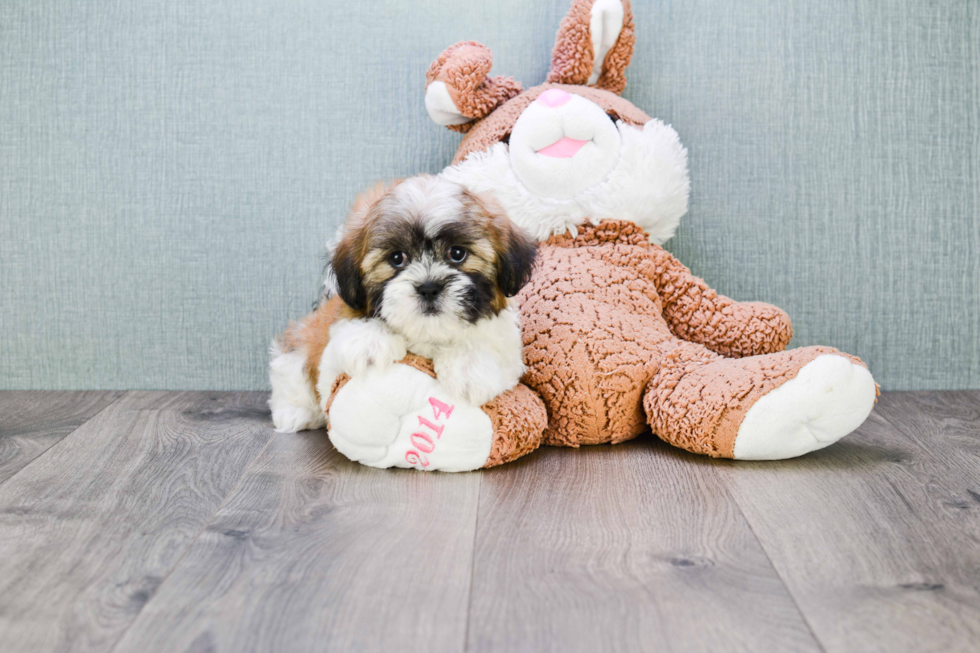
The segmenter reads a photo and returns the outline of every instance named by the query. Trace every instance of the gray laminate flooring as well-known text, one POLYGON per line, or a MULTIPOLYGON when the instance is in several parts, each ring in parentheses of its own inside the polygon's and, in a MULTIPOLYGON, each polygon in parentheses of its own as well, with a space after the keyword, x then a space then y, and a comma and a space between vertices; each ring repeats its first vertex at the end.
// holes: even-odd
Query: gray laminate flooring
POLYGON ((648 435, 625 445, 543 450, 499 469, 458 475, 368 468, 348 462, 331 447, 323 431, 279 435, 272 430, 264 393, 168 392, 0 392, 0 651, 7 653, 58 651, 166 652, 421 651, 713 651, 980 651, 980 392, 885 393, 862 429, 833 447, 792 461, 738 464, 679 452, 648 435))

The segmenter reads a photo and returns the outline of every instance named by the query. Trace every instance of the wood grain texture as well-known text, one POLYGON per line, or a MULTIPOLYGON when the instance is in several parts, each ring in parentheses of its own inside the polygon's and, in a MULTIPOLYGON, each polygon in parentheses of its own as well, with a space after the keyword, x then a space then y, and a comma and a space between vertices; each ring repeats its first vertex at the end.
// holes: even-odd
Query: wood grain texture
POLYGON ((856 433, 827 449, 794 460, 771 463, 718 462, 721 475, 827 653, 850 651, 936 651, 975 651, 980 638, 980 511, 963 502, 964 497, 948 483, 950 469, 896 430, 876 411, 856 433))
POLYGON ((478 526, 467 651, 819 651, 804 620, 730 496, 720 483, 710 460, 673 449, 649 437, 631 443, 574 450, 548 448, 518 462, 485 473, 478 526))
MULTIPOLYGON (((866 425, 843 442, 799 459, 773 463, 739 463, 692 456, 647 437, 624 445, 541 451, 500 469, 458 475, 376 470, 351 463, 334 451, 322 432, 273 435, 263 393, 133 393, 120 397, 0 485, 0 649, 5 653, 48 651, 182 652, 319 651, 599 651, 974 651, 980 638, 980 578, 979 393, 885 393, 866 425)), ((100 401, 93 396, 0 393, 7 432, 26 433, 82 422, 100 401)))
POLYGON ((325 651, 434 652, 462 650, 465 637, 475 523, 481 474, 423 474, 410 470, 378 470, 351 463, 333 449, 322 430, 297 434, 278 434, 178 567, 163 585, 116 648, 115 653, 156 651, 273 652, 325 651))
POLYGON ((949 472, 947 481, 957 483, 963 490, 962 500, 973 509, 980 510, 980 391, 964 391, 960 392, 900 392, 884 393, 879 402, 879 413, 887 422, 930 454, 942 462, 949 472))
POLYGON ((75 392, 26 391, 22 392, 0 392, 0 485, 29 463, 121 396, 122 392, 103 392, 93 391, 75 392))
POLYGON ((273 434, 263 393, 130 393, 97 415, 0 487, 0 639, 4 653, 51 651, 106 651, 113 645, 153 594, 273 434))

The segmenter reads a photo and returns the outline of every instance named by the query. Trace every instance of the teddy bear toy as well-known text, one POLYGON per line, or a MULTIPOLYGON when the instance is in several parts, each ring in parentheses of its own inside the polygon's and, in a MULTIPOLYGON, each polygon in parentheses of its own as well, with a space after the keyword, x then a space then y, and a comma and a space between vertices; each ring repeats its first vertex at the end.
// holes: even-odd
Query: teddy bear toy
POLYGON ((426 73, 425 107, 434 122, 465 134, 451 165, 440 174, 476 192, 492 194, 513 220, 541 243, 533 278, 515 298, 520 307, 526 372, 520 385, 483 406, 468 406, 444 393, 429 362, 414 356, 356 378, 340 377, 329 387, 315 387, 317 356, 341 301, 334 296, 304 321, 311 338, 287 334, 273 360, 273 375, 294 373, 294 419, 276 420, 310 427, 329 423, 329 439, 347 457, 371 466, 460 471, 498 465, 535 450, 540 444, 574 446, 627 441, 648 430, 664 441, 694 453, 745 460, 773 460, 799 456, 830 445, 857 428, 871 412, 879 389, 865 365, 855 357, 821 345, 785 350, 793 335, 790 320, 783 310, 761 302, 738 302, 718 294, 659 245, 671 238, 688 205, 687 153, 674 130, 620 97, 634 46, 634 24, 628 0, 574 0, 558 31, 546 83, 525 90, 509 77, 489 77, 491 52, 476 42, 457 43, 443 52, 426 73))

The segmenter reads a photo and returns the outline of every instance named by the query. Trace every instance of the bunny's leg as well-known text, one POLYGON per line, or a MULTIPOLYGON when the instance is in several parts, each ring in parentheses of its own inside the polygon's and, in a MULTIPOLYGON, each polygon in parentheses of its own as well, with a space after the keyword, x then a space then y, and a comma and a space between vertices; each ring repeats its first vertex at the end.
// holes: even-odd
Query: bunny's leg
POLYGON ((663 355, 655 375, 648 384, 643 405, 653 432, 666 441, 686 450, 715 457, 751 460, 769 460, 791 458, 828 446, 853 431, 866 419, 876 400, 877 386, 863 363, 858 359, 828 347, 810 347, 737 359, 726 359, 701 345, 677 340, 662 344, 663 355))
POLYGON ((519 385, 481 406, 467 405, 454 400, 442 389, 429 361, 412 355, 384 370, 371 370, 353 380, 343 374, 335 384, 326 406, 329 438, 336 448, 351 460, 375 467, 408 467, 428 471, 466 471, 499 465, 531 452, 540 445, 548 415, 540 398, 526 386, 519 385))

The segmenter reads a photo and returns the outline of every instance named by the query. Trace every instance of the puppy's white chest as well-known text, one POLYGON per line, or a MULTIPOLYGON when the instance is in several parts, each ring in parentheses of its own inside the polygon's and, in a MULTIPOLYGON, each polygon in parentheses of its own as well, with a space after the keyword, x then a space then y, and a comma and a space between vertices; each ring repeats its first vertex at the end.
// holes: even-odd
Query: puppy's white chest
POLYGON ((408 342, 407 347, 408 351, 421 357, 431 359, 435 358, 443 347, 431 343, 421 342, 418 343, 408 342))

